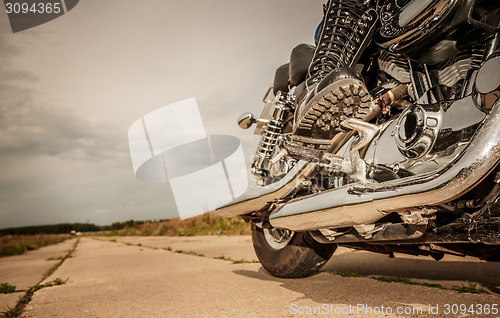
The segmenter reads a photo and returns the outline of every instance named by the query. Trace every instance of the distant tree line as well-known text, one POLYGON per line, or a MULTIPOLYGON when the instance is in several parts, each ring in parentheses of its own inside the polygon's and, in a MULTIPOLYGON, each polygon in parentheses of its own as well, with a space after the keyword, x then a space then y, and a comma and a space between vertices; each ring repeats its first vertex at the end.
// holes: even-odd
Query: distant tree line
POLYGON ((148 223, 161 222, 148 220, 144 221, 129 220, 124 222, 115 222, 110 225, 101 226, 90 223, 66 223, 50 225, 44 225, 20 227, 12 228, 0 229, 0 235, 25 235, 48 234, 66 234, 72 231, 81 232, 88 232, 112 230, 120 230, 125 228, 148 223))
POLYGON ((148 220, 137 220, 139 221, 133 220, 127 220, 129 221, 121 222, 115 222, 110 225, 112 226, 104 226, 103 230, 120 230, 129 227, 133 227, 137 225, 141 225, 147 223, 153 223, 156 221, 148 220))
POLYGON ((80 232, 99 231, 101 227, 94 224, 88 223, 61 223, 63 224, 45 225, 33 226, 10 228, 4 229, 0 229, 0 235, 24 235, 47 234, 60 234, 69 233, 73 230, 80 232))

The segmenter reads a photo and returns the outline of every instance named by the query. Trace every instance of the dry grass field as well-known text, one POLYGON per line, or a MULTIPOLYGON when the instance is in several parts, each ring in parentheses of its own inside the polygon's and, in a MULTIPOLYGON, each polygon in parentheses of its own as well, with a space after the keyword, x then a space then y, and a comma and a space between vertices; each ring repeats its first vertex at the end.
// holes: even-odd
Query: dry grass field
POLYGON ((37 249, 41 247, 62 242, 72 237, 71 235, 67 234, 40 234, 36 235, 8 235, 0 236, 0 256, 5 256, 16 255, 24 253, 25 251, 37 249))

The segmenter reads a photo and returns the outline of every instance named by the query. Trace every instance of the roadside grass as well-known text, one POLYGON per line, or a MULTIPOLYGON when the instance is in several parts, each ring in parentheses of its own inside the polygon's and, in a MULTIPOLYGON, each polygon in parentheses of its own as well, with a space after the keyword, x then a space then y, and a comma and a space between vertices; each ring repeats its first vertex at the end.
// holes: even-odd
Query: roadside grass
POLYGON ((22 313, 25 307, 31 300, 35 292, 39 290, 44 288, 49 287, 65 284, 67 281, 67 279, 63 280, 61 278, 57 278, 52 281, 42 284, 38 284, 27 289, 25 293, 14 307, 9 307, 4 311, 0 313, 0 318, 10 318, 19 317, 22 313))
POLYGON ((6 235, 0 236, 0 256, 7 256, 23 254, 26 251, 38 249, 38 248, 62 242, 73 237, 71 235, 63 234, 40 234, 38 235, 6 235))
POLYGON ((25 291, 25 294, 22 296, 14 307, 9 307, 4 311, 0 313, 0 318, 10 318, 19 317, 22 313, 25 307, 31 300, 35 292, 41 289, 45 288, 64 284, 67 282, 68 278, 64 280, 60 278, 55 278, 54 280, 42 284, 42 282, 50 276, 61 266, 64 261, 72 256, 72 254, 76 249, 79 243, 80 239, 77 239, 73 245, 72 249, 68 250, 65 256, 59 257, 60 261, 54 265, 48 270, 43 274, 42 278, 39 283, 31 287, 26 290, 19 290, 21 291, 25 291))
POLYGON ((47 258, 47 261, 60 260, 64 258, 64 256, 60 256, 58 257, 51 257, 47 258))
MULTIPOLYGON (((239 260, 232 259, 231 257, 227 257, 223 255, 215 257, 212 258, 217 259, 229 261, 230 261, 234 264, 253 263, 259 263, 259 261, 253 260, 247 260, 243 258, 239 260)), ((180 249, 174 250, 169 246, 161 248, 162 249, 164 250, 181 254, 191 255, 201 257, 206 257, 205 255, 194 251, 189 251, 180 249)), ((110 242, 121 243, 125 245, 130 246, 142 247, 156 250, 161 249, 157 247, 155 247, 143 245, 140 243, 121 242, 117 242, 117 240, 113 239, 112 239, 108 241, 110 242)))
POLYGON ((3 318, 19 317, 21 315, 22 311, 22 309, 18 309, 17 306, 13 307, 8 306, 3 312, 0 312, 0 317, 3 318))
POLYGON ((447 289, 446 288, 439 284, 434 284, 423 282, 416 282, 406 278, 402 278, 397 276, 392 276, 388 277, 384 276, 372 276, 369 278, 374 279, 383 282, 392 283, 392 282, 405 284, 412 285, 417 285, 434 288, 445 289, 447 289))
POLYGON ((55 272, 55 271, 66 259, 71 258, 73 253, 76 249, 79 242, 79 239, 77 239, 74 244, 72 248, 66 252, 68 253, 63 256, 58 257, 59 261, 59 262, 55 264, 48 270, 44 273, 43 278, 42 280, 47 278, 55 272))
POLYGON ((196 252, 194 251, 188 251, 180 250, 176 250, 175 253, 179 253, 182 254, 198 256, 200 257, 204 257, 204 255, 196 252))
POLYGON ((467 280, 466 279, 466 284, 467 282, 468 286, 466 286, 463 284, 460 285, 462 286, 452 286, 452 290, 458 291, 460 293, 485 293, 490 294, 483 288, 477 288, 477 283, 471 282, 467 280))
MULTIPOLYGON (((190 255, 198 256, 200 257, 204 257, 205 255, 198 253, 194 251, 187 251, 179 249, 174 251, 173 250, 169 245, 168 247, 164 247, 161 249, 168 251, 172 251, 176 253, 190 255)), ((108 242, 121 243, 128 246, 144 247, 145 248, 156 250, 157 250, 161 248, 157 247, 142 245, 142 243, 121 242, 117 242, 117 240, 113 239, 112 239, 108 242)), ((143 251, 142 247, 140 250, 143 251)))
POLYGON ((250 234, 250 225, 240 218, 228 218, 219 216, 214 213, 205 213, 205 214, 184 220, 177 219, 171 219, 166 221, 150 222, 129 225, 122 229, 105 231, 100 233, 96 233, 97 235, 112 236, 184 236, 207 235, 246 235, 250 234))
POLYGON ((343 271, 337 270, 333 272, 335 273, 334 274, 339 276, 346 277, 360 277, 360 274, 353 272, 343 271))
POLYGON ((0 294, 5 294, 14 293, 16 290, 16 286, 11 285, 7 283, 1 283, 0 286, 0 294))
POLYGON ((241 258, 243 259, 237 260, 230 259, 230 262, 231 260, 233 264, 237 264, 250 263, 259 263, 259 261, 255 260, 246 260, 245 258, 241 258))
POLYGON ((488 294, 490 293, 483 288, 477 288, 477 283, 471 282, 466 280, 467 285, 461 284, 461 286, 452 286, 452 288, 446 288, 439 284, 436 284, 424 282, 416 282, 409 279, 395 276, 372 276, 370 278, 383 282, 390 283, 399 283, 411 285, 416 285, 433 288, 436 288, 444 290, 451 290, 456 291, 460 293, 484 293, 488 294))
POLYGON ((227 257, 223 255, 219 256, 213 258, 223 260, 230 261, 234 264, 252 263, 259 263, 259 261, 253 260, 246 260, 245 258, 239 259, 241 260, 236 260, 230 257, 227 257))
MULTIPOLYGON (((460 293, 485 293, 489 294, 489 292, 482 288, 477 288, 477 283, 471 282, 466 280, 467 285, 461 284, 461 286, 452 286, 452 288, 447 288, 439 284, 430 283, 424 282, 419 282, 413 281, 409 279, 396 276, 372 276, 369 278, 376 280, 387 283, 397 283, 411 285, 415 285, 432 288, 436 288, 444 290, 450 290, 457 291, 460 293)), ((332 274, 344 277, 364 277, 358 273, 345 271, 336 270, 332 274)))

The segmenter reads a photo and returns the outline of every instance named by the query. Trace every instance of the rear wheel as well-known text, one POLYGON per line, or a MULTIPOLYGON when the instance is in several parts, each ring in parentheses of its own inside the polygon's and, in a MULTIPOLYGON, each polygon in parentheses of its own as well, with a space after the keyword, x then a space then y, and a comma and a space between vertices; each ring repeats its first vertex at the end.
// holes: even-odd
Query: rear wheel
POLYGON ((255 251, 260 262, 264 268, 274 276, 284 278, 296 278, 309 276, 319 271, 324 264, 328 261, 336 249, 337 244, 322 244, 314 240, 308 232, 295 232, 287 230, 273 228, 269 229, 261 228, 252 223, 252 239, 255 251))

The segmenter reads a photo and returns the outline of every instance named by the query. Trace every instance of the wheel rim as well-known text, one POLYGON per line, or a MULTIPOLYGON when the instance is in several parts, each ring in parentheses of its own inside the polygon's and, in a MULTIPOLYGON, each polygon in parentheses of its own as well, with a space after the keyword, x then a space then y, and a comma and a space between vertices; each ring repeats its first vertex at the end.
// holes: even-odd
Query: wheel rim
POLYGON ((267 242, 273 249, 277 249, 278 250, 284 248, 290 241, 294 233, 294 232, 287 229, 276 229, 278 228, 267 229, 263 229, 264 236, 267 242))

